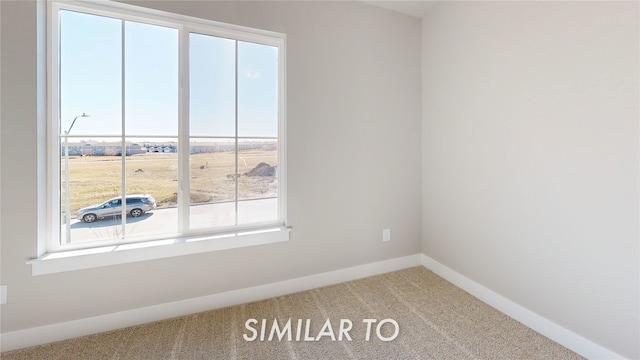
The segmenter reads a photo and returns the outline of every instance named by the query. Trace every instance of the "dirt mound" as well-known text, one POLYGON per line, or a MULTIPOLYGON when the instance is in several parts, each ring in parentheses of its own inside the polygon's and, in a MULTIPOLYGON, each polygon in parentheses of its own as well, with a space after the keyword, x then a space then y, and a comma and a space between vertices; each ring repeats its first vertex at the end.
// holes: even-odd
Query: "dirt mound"
POLYGON ((274 166, 270 166, 269 164, 262 162, 263 163, 259 163, 256 167, 249 171, 243 174, 243 176, 255 177, 259 176, 262 177, 271 176, 275 176, 276 172, 276 167, 274 166))

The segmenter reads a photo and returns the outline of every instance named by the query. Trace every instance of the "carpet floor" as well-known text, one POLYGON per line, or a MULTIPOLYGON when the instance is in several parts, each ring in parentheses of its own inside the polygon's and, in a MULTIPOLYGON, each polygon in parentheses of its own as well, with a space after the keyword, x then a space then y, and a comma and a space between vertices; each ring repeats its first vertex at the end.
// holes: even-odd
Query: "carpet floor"
POLYGON ((583 359, 578 355, 492 308, 422 266, 407 269, 284 296, 177 318, 29 348, 2 353, 0 357, 4 360, 33 359, 312 359, 583 359))

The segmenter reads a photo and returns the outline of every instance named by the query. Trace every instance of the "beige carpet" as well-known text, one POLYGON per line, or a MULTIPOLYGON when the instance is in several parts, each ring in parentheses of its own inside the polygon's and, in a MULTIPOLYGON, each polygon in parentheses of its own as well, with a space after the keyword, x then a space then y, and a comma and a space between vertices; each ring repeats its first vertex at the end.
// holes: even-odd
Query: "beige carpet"
MULTIPOLYGON (((492 308, 422 267, 417 267, 285 296, 193 315, 5 353, 0 357, 4 360, 25 359, 582 359, 578 355, 526 327, 492 308), (393 319, 398 323, 399 332, 393 340, 383 341, 378 338, 376 323, 372 323, 369 342, 366 338, 367 327, 363 319, 393 319), (305 341, 306 319, 310 320, 308 338, 322 335, 318 341, 305 341), (272 341, 268 341, 274 318, 281 333, 274 332, 272 341), (291 341, 287 340, 288 333, 282 330, 291 317, 291 341), (265 341, 260 341, 262 319, 266 319, 265 341), (342 341, 338 341, 341 319, 345 319, 342 341), (249 324, 253 331, 248 330, 244 323, 250 319, 257 319, 259 324, 249 324), (299 336, 297 332, 298 319, 302 319, 299 336), (257 336, 254 341, 246 341, 244 337, 257 336), (329 318, 331 328, 324 324, 329 318), (349 342, 345 333, 352 337, 349 342), (347 331, 350 320, 352 328, 347 331)), ((390 320, 380 326, 380 337, 387 340, 394 338, 395 328, 390 320)))

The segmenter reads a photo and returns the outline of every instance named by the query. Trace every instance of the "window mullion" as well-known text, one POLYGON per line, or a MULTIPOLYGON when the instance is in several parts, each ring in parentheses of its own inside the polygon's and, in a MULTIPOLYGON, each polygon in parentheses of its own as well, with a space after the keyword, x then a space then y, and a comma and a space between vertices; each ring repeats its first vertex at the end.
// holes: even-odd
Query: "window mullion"
POLYGON ((286 83, 285 79, 286 63, 284 48, 284 39, 278 46, 278 133, 278 172, 278 211, 279 221, 286 225, 287 213, 286 200, 287 202, 287 180, 286 171, 288 162, 287 157, 287 147, 286 108, 286 83))
POLYGON ((121 126, 121 159, 121 231, 119 238, 123 240, 125 239, 126 225, 126 216, 127 212, 126 203, 126 140, 125 134, 126 126, 126 65, 126 55, 125 51, 126 47, 126 36, 125 32, 126 27, 124 19, 121 22, 121 97, 121 119, 122 117, 121 126))
POLYGON ((184 234, 188 232, 190 227, 190 146, 189 123, 189 30, 180 27, 178 41, 178 68, 179 77, 178 82, 179 89, 178 110, 178 197, 178 232, 184 234))
POLYGON ((48 88, 48 116, 51 122, 47 124, 48 139, 51 144, 56 144, 56 150, 48 149, 47 163, 51 165, 46 168, 47 178, 47 207, 48 211, 46 229, 48 234, 47 249, 56 249, 66 243, 69 235, 68 228, 63 236, 60 218, 61 213, 61 175, 61 145, 60 106, 61 102, 60 89, 60 58, 56 55, 60 54, 61 34, 59 16, 60 10, 56 4, 48 3, 49 18, 47 41, 47 47, 48 69, 53 69, 47 74, 48 88))
POLYGON ((239 222, 238 203, 239 196, 238 195, 239 182, 238 165, 239 158, 238 125, 238 92, 239 94, 238 87, 239 82, 238 79, 238 42, 236 39, 235 44, 235 169, 234 173, 235 183, 235 194, 234 198, 235 216, 235 226, 238 226, 239 222))

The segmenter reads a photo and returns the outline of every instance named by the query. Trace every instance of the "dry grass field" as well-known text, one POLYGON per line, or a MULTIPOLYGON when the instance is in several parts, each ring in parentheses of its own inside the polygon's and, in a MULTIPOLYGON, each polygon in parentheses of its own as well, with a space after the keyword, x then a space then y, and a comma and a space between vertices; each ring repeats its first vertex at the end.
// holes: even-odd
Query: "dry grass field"
MULTIPOLYGON (((122 193, 122 158, 118 156, 71 156, 69 160, 71 207, 72 216, 79 208, 103 202, 122 193)), ((176 204, 178 188, 178 158, 176 153, 145 153, 125 157, 126 194, 140 193, 153 195, 159 207, 168 207, 176 204)), ((191 203, 210 203, 234 199, 236 187, 235 172, 235 152, 215 152, 211 153, 194 154, 190 155, 191 203)), ((277 196, 277 176, 250 176, 242 175, 255 168, 258 164, 263 163, 273 166, 277 166, 277 150, 247 150, 238 152, 238 189, 239 199, 247 199, 277 196)), ((62 209, 65 209, 65 177, 64 160, 61 164, 61 191, 62 209)))

